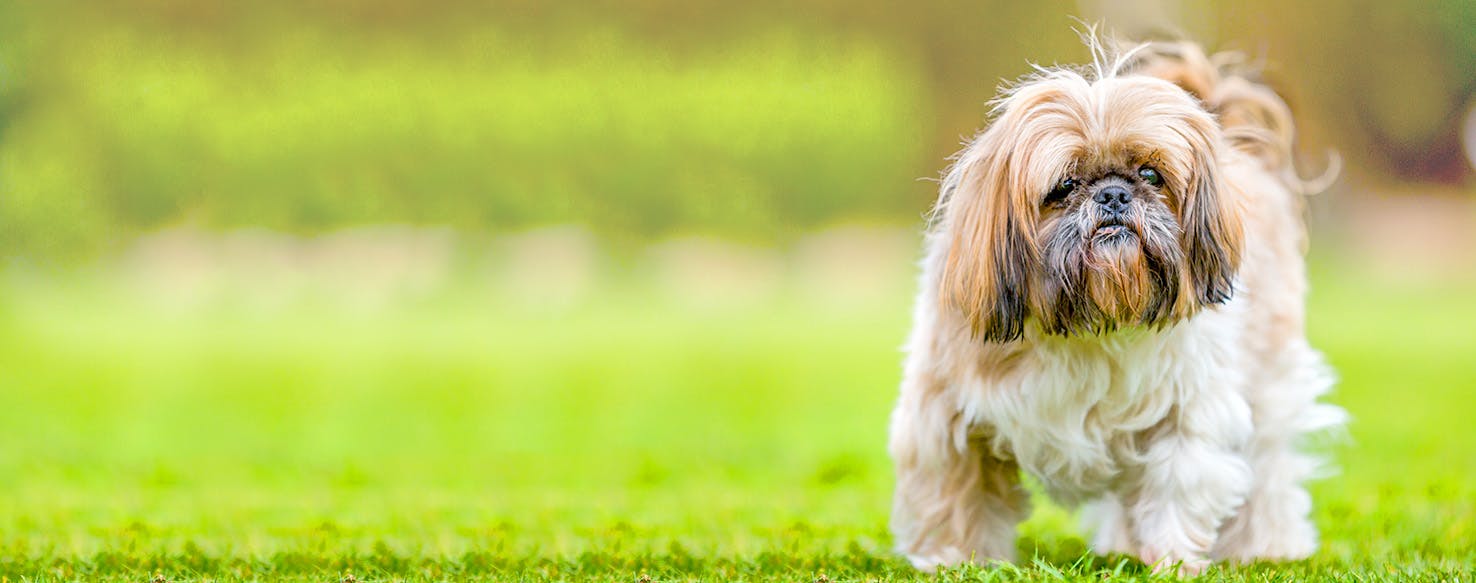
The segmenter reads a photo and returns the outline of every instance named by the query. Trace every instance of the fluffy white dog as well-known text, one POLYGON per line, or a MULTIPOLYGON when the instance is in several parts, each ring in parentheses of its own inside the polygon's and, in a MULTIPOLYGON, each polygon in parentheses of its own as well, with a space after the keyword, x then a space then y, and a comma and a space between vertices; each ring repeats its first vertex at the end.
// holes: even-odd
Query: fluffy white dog
POLYGON ((1094 551, 1129 553, 1158 568, 1196 574, 1213 560, 1294 559, 1312 554, 1318 542, 1303 481, 1316 472, 1318 460, 1296 450, 1299 436, 1342 424, 1343 410, 1316 401, 1332 385, 1332 374, 1304 336, 1304 233, 1300 195, 1314 187, 1296 177, 1291 160, 1293 129, 1289 109, 1275 93, 1188 43, 1149 44, 1115 56, 1093 40, 1094 66, 1088 69, 1043 69, 1007 90, 994 106, 991 125, 965 147, 943 181, 929 234, 902 387, 891 421, 890 447, 897 478, 891 526, 899 549, 921 570, 970 561, 1014 559, 1016 526, 1029 512, 1020 470, 1035 476, 1053 499, 1070 506, 1089 502, 1095 523, 1094 551))

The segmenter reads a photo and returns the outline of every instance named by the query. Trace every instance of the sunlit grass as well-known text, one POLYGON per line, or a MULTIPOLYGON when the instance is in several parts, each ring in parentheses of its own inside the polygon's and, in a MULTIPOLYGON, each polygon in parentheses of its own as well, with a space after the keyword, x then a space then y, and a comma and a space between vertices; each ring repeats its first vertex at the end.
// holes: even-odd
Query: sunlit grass
MULTIPOLYGON (((370 312, 343 308, 327 293, 264 307, 229 298, 194 306, 173 305, 106 278, 81 277, 68 282, 14 280, 6 286, 0 324, 0 541, 11 560, 0 564, 2 574, 136 578, 161 568, 175 576, 324 578, 352 568, 358 577, 633 579, 642 571, 660 578, 911 578, 887 550, 886 517, 891 476, 883 439, 907 322, 907 296, 899 292, 871 305, 825 305, 799 293, 724 308, 659 301, 640 285, 618 286, 571 308, 536 309, 480 288, 452 288, 370 312)), ((1312 335, 1344 377, 1334 398, 1354 414, 1349 443, 1333 447, 1344 473, 1315 486, 1325 550, 1306 564, 1224 573, 1230 579, 1335 575, 1379 579, 1471 576, 1476 492, 1471 482, 1476 440, 1464 416, 1476 378, 1468 287, 1398 288, 1349 277, 1319 278, 1311 316, 1312 335)), ((954 572, 955 578, 1086 577, 1121 569, 1123 578, 1146 577, 1140 566, 1115 560, 1078 561, 1085 550, 1071 518, 1044 504, 1021 541, 1024 570, 954 572)))

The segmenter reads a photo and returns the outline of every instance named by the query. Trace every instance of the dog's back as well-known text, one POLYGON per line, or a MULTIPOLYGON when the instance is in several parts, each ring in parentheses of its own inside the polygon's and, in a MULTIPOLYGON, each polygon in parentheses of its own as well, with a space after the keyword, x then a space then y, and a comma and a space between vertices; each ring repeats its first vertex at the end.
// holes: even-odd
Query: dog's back
POLYGON ((1149 43, 1136 53, 1131 69, 1136 73, 1161 78, 1175 83, 1198 98, 1206 109, 1217 116, 1229 145, 1257 159, 1269 173, 1282 178, 1293 191, 1308 193, 1323 189, 1337 173, 1335 157, 1326 175, 1310 180, 1303 180, 1294 169, 1293 148, 1296 133, 1291 110, 1281 96, 1259 79, 1259 72, 1240 53, 1224 52, 1209 56, 1196 44, 1184 41, 1149 43))

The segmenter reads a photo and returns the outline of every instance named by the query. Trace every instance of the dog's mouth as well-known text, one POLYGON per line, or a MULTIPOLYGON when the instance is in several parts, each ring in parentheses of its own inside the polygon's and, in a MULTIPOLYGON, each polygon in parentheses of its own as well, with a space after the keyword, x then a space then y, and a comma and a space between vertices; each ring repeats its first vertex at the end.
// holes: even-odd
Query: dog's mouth
POLYGON ((1115 244, 1128 242, 1136 238, 1137 234, 1131 227, 1120 220, 1115 218, 1106 220, 1098 224, 1095 230, 1092 234, 1091 239, 1094 244, 1115 244))

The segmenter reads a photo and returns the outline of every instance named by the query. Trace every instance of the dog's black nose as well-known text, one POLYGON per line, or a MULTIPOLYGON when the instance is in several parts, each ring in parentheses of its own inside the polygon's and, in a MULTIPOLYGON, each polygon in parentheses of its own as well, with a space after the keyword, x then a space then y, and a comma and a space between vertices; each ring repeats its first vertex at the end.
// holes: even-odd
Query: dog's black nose
POLYGON ((1132 199, 1132 195, 1130 190, 1120 185, 1109 185, 1098 191, 1093 197, 1094 201, 1101 205, 1103 205, 1104 209, 1114 214, 1119 214, 1125 212, 1132 199))

